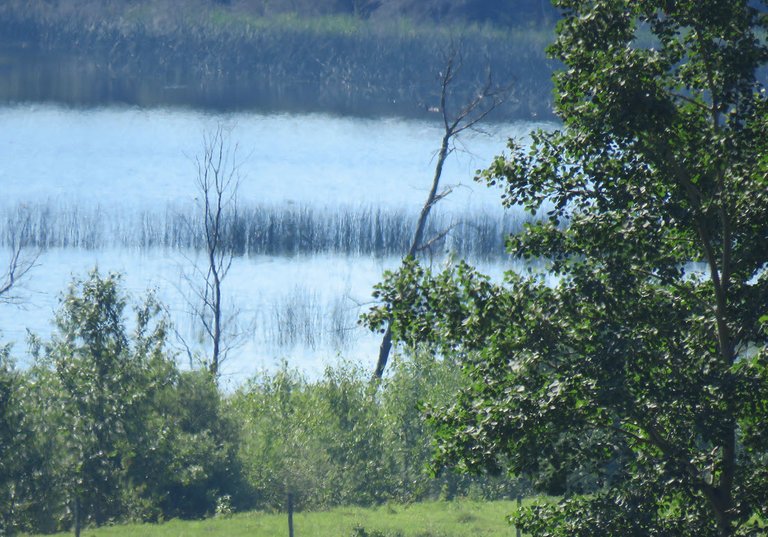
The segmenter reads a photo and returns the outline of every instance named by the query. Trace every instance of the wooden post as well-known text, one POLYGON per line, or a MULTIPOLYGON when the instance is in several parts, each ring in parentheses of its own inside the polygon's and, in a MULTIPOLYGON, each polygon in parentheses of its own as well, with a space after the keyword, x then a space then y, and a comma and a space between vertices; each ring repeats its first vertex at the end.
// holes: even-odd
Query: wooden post
MULTIPOLYGON (((522 506, 522 498, 520 494, 518 494, 517 499, 517 506, 518 512, 519 512, 522 506)), ((516 537, 521 537, 521 531, 520 527, 516 525, 516 537)))
POLYGON ((74 502, 74 507, 73 511, 74 519, 74 529, 75 537, 80 537, 81 532, 80 511, 80 501, 79 496, 76 496, 74 502))
POLYGON ((294 505, 293 504, 293 494, 289 492, 287 500, 288 506, 288 521, 289 537, 294 537, 293 516, 294 505))

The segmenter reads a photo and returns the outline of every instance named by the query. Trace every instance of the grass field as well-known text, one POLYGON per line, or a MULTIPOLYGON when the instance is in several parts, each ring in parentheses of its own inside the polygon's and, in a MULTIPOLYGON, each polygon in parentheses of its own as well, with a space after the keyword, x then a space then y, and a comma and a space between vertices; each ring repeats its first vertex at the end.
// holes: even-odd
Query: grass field
MULTIPOLYGON (((515 536, 515 528, 507 523, 506 517, 516 509, 515 501, 480 502, 470 501, 451 502, 427 502, 408 505, 387 504, 374 508, 337 508, 326 512, 298 513, 294 515, 295 537, 482 537, 515 536)), ((81 534, 85 537, 103 536, 108 537, 267 537, 288 535, 287 515, 251 512, 197 521, 186 521, 174 520, 161 524, 123 525, 86 530, 81 534)))

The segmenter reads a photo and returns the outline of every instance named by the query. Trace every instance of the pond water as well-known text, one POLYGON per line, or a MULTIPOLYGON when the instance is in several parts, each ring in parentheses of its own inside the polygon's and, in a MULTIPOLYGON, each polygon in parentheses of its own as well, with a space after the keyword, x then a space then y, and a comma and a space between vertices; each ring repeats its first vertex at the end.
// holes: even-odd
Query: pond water
MULTIPOLYGON (((54 213, 74 226, 100 226, 145 211, 160 213, 176 206, 195 211, 195 157, 202 152, 204 135, 223 125, 237 151, 241 179, 238 201, 244 206, 309 207, 332 213, 359 206, 416 213, 421 207, 432 179, 435 151, 442 135, 440 123, 394 119, 361 119, 314 115, 213 114, 190 110, 111 108, 82 110, 40 105, 21 105, 0 107, 0 214, 6 239, 14 230, 11 215, 21 211, 54 213)), ((313 374, 340 355, 374 365, 378 339, 356 326, 356 317, 369 301, 371 289, 384 269, 396 266, 397 257, 330 253, 282 256, 252 255, 237 257, 225 285, 228 300, 247 336, 224 364, 225 373, 235 379, 274 365, 281 359, 313 374)), ((47 336, 58 299, 73 277, 82 277, 96 265, 101 272, 120 271, 131 294, 137 297, 147 288, 157 288, 180 332, 189 345, 203 352, 194 324, 187 315, 189 291, 183 276, 199 253, 182 247, 94 244, 90 247, 48 247, 41 250, 35 269, 18 293, 22 305, 0 304, 0 327, 5 341, 15 341, 16 356, 23 354, 26 329, 47 336)), ((446 166, 442 182, 454 190, 440 206, 443 211, 482 215, 500 212, 497 193, 471 181, 475 171, 503 151, 508 136, 522 137, 533 128, 548 124, 516 123, 492 126, 492 135, 471 133, 463 138, 446 166)), ((486 265, 487 270, 499 274, 506 267, 498 260, 486 265)))

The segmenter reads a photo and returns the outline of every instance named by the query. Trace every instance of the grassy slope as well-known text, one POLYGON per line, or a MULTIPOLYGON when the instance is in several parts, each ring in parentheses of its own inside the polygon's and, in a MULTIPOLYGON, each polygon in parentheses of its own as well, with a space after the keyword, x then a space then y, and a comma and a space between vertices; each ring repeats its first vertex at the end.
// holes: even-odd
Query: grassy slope
MULTIPOLYGON (((298 513, 293 517, 296 537, 355 537, 359 535, 385 535, 389 537, 484 537, 514 535, 515 530, 506 522, 506 517, 515 510, 515 503, 511 501, 479 502, 469 501, 451 502, 427 502, 402 506, 389 504, 369 509, 352 507, 340 508, 325 512, 298 513), (354 531, 356 527, 365 529, 365 533, 354 531)), ((124 525, 83 531, 82 536, 127 537, 255 537, 288 535, 286 514, 266 514, 253 512, 199 521, 184 521, 174 520, 160 525, 124 525)))

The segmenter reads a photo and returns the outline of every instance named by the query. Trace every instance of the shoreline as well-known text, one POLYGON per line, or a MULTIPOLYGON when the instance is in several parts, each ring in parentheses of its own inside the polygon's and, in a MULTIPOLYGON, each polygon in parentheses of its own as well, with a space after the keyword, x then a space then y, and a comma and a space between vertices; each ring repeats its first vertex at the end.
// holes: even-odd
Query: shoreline
POLYGON ((249 18, 219 21, 210 14, 172 28, 151 28, 145 20, 127 24, 121 19, 93 24, 84 19, 48 20, 38 17, 11 17, 6 13, 0 20, 0 103, 53 103, 76 107, 119 105, 146 107, 184 107, 221 112, 240 111, 318 113, 367 118, 380 117, 430 119, 439 101, 439 74, 449 50, 460 40, 462 66, 449 95, 448 109, 459 110, 490 77, 499 86, 510 86, 510 95, 489 120, 497 122, 524 119, 553 120, 551 75, 555 64, 541 52, 549 31, 542 29, 494 29, 472 26, 459 30, 434 25, 403 27, 392 24, 383 26, 339 17, 306 19, 294 18, 257 19, 249 18))

